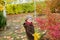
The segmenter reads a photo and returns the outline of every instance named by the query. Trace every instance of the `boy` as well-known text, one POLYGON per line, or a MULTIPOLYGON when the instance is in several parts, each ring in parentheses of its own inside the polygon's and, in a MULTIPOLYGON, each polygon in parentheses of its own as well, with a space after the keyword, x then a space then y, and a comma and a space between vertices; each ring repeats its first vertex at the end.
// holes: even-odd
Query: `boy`
POLYGON ((34 38, 32 34, 34 34, 34 27, 32 21, 32 17, 30 16, 29 15, 26 19, 24 24, 23 25, 26 31, 27 36, 29 40, 34 40, 34 38))

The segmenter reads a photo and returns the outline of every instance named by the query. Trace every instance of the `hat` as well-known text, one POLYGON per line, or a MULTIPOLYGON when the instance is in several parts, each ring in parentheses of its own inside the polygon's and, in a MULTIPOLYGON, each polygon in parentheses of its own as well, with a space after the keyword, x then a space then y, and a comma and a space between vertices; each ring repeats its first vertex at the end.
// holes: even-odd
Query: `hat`
POLYGON ((26 20, 27 19, 31 18, 32 20, 32 16, 31 15, 27 15, 29 16, 26 16, 26 20))

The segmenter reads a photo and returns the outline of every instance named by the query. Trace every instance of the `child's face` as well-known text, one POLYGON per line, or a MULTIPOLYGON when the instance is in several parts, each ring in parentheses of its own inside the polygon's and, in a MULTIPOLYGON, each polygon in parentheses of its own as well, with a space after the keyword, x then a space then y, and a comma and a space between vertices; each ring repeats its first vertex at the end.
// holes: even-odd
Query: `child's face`
POLYGON ((32 18, 30 18, 26 21, 31 22, 32 22, 32 18))

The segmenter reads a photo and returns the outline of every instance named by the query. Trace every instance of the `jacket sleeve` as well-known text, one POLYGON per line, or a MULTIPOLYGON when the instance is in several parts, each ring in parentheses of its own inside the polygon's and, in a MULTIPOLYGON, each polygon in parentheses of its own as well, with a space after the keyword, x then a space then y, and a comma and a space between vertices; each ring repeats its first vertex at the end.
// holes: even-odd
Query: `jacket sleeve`
POLYGON ((25 23, 23 24, 24 28, 26 27, 25 23))

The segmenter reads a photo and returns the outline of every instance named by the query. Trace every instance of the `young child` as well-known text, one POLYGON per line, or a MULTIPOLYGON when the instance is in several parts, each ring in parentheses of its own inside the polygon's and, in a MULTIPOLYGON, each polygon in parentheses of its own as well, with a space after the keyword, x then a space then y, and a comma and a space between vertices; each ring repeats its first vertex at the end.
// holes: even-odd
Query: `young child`
POLYGON ((26 32, 28 39, 29 40, 34 40, 34 38, 32 34, 34 34, 34 27, 32 21, 32 17, 30 16, 28 17, 27 17, 24 24, 23 25, 26 31, 26 32))

